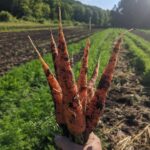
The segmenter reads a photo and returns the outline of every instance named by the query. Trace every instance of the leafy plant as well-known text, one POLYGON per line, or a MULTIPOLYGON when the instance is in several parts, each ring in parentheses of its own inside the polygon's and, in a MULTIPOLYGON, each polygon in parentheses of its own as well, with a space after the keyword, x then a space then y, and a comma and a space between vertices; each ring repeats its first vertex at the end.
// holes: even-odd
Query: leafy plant
POLYGON ((1 11, 0 14, 0 21, 5 21, 6 22, 14 20, 14 18, 9 12, 5 11, 1 11))

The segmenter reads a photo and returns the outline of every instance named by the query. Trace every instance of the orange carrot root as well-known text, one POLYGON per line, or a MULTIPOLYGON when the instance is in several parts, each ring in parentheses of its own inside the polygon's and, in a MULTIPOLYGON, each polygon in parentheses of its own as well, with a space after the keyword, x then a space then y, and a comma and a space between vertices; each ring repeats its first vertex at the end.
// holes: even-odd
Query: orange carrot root
POLYGON ((126 32, 132 31, 134 29, 131 29, 121 34, 120 35, 115 44, 110 58, 108 64, 105 69, 102 75, 96 91, 95 87, 96 81, 98 77, 99 67, 99 59, 94 69, 91 79, 87 82, 88 58, 90 46, 90 40, 88 39, 85 46, 84 51, 80 72, 79 77, 77 83, 75 82, 74 75, 72 69, 66 42, 62 26, 61 11, 59 7, 59 27, 58 44, 57 46, 52 33, 52 30, 50 34, 50 44, 55 71, 56 77, 52 74, 47 64, 42 57, 29 35, 28 37, 34 49, 38 55, 44 70, 53 98, 55 106, 56 120, 65 133, 65 132, 75 138, 78 137, 83 137, 86 139, 91 132, 96 126, 99 120, 99 119, 103 112, 105 105, 106 97, 113 77, 113 73, 116 65, 118 55, 121 48, 123 38, 126 32))
POLYGON ((91 101, 87 107, 86 118, 86 133, 90 133, 96 126, 98 122, 99 118, 103 112, 105 106, 105 102, 108 90, 110 86, 110 84, 112 80, 113 74, 116 64, 119 51, 121 47, 122 39, 123 38, 119 38, 113 49, 113 51, 108 64, 103 73, 100 81, 98 87, 97 91, 96 91, 94 96, 91 101))
POLYGON ((97 77, 98 79, 99 67, 99 59, 98 61, 93 72, 92 76, 87 85, 88 91, 87 89, 88 97, 88 104, 94 95, 95 91, 95 87, 94 87, 96 83, 97 77))
POLYGON ((90 40, 88 39, 86 43, 86 47, 84 49, 84 53, 82 61, 82 67, 81 65, 80 73, 78 81, 78 88, 80 99, 81 102, 83 107, 84 111, 86 110, 87 96, 87 80, 88 64, 88 57, 90 45, 90 40))
POLYGON ((52 55, 54 66, 56 77, 59 83, 60 83, 59 75, 58 71, 59 73, 59 64, 58 55, 58 51, 56 43, 53 36, 52 31, 50 31, 50 46, 52 53, 52 55))
POLYGON ((52 32, 52 30, 50 30, 50 45, 52 52, 52 56, 55 64, 55 61, 58 56, 58 51, 55 40, 54 39, 52 32))
POLYGON ((58 47, 58 51, 59 55, 58 56, 59 64, 58 75, 60 78, 60 85, 62 89, 63 95, 63 107, 65 119, 67 126, 70 132, 75 135, 81 134, 85 129, 85 117, 83 113, 82 106, 80 103, 80 100, 78 94, 77 87, 75 83, 74 77, 71 66, 68 52, 67 47, 66 41, 64 35, 62 27, 61 18, 61 12, 59 7, 59 34, 58 47))
POLYGON ((82 65, 80 71, 80 73, 78 81, 78 87, 79 91, 82 87, 86 87, 87 85, 87 79, 88 65, 88 57, 90 45, 90 40, 88 39, 86 43, 86 47, 84 49, 84 53, 82 61, 82 65))
POLYGON ((34 44, 31 38, 30 37, 29 35, 28 37, 34 49, 37 53, 41 62, 41 63, 43 67, 43 69, 47 78, 48 83, 50 87, 52 94, 55 106, 56 120, 59 125, 66 123, 64 121, 62 106, 62 92, 61 88, 59 84, 53 75, 50 71, 49 67, 44 60, 34 44))

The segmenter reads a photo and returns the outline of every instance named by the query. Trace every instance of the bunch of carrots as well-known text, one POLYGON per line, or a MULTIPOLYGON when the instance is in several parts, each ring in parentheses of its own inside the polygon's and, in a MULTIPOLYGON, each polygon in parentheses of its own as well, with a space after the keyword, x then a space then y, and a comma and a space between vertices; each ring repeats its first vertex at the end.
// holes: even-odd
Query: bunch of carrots
POLYGON ((98 76, 99 66, 99 60, 97 63, 93 72, 93 74, 90 80, 87 80, 88 62, 88 57, 90 46, 90 40, 88 39, 85 46, 84 51, 80 73, 77 83, 75 81, 73 72, 71 67, 71 63, 69 57, 67 46, 63 31, 61 17, 61 12, 59 8, 59 26, 58 47, 56 44, 52 33, 51 31, 50 38, 50 44, 55 71, 55 75, 50 71, 49 67, 42 57, 34 44, 32 40, 28 35, 28 37, 31 43, 38 55, 40 60, 48 82, 51 92, 55 106, 55 110, 56 120, 59 125, 63 130, 66 136, 70 137, 75 141, 81 144, 84 144, 88 138, 89 135, 97 125, 98 122, 104 110, 106 98, 107 93, 111 83, 115 66, 117 61, 118 54, 121 47, 122 42, 123 34, 118 38, 114 46, 109 62, 104 71, 98 85, 96 90, 95 88, 96 80, 98 76))

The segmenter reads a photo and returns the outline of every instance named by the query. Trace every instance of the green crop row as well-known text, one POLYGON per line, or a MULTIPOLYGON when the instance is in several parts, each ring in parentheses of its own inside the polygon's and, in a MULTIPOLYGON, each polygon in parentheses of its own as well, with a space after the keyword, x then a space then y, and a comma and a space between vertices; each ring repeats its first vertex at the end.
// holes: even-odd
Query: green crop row
POLYGON ((142 77, 143 81, 142 81, 144 85, 149 86, 150 86, 150 59, 149 50, 147 46, 149 43, 145 42, 147 41, 142 40, 141 39, 140 37, 134 35, 128 34, 125 38, 126 48, 130 50, 133 56, 133 61, 132 61, 135 66, 136 71, 142 75, 142 77), (142 43, 140 44, 143 46, 138 46, 140 45, 136 44, 140 42, 140 40, 144 42, 142 43), (143 49, 143 47, 147 48, 147 50, 143 49), (135 37, 133 38, 130 37, 135 37))
MULTIPOLYGON (((89 62, 88 73, 88 77, 89 79, 91 75, 97 62, 99 57, 100 57, 100 71, 99 69, 100 74, 101 74, 103 70, 107 63, 110 56, 113 45, 113 41, 115 41, 116 36, 117 38, 118 32, 117 30, 109 29, 105 31, 104 30, 101 34, 97 34, 96 33, 95 38, 91 38, 91 45, 89 53, 89 62)), ((81 61, 79 62, 78 62, 74 68, 74 72, 76 72, 75 74, 76 80, 77 78, 78 77, 81 65, 81 61)))
POLYGON ((136 45, 138 47, 144 51, 144 52, 150 56, 150 43, 142 38, 142 37, 136 35, 131 33, 128 33, 127 35, 136 45))

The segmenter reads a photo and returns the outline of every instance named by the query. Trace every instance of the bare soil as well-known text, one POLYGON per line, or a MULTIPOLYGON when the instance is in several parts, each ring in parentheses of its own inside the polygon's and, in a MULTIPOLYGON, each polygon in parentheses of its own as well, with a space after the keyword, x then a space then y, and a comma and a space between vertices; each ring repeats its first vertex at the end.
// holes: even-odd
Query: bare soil
MULTIPOLYGON (((14 32, 1 32, 0 35, 0 75, 2 75, 4 74, 13 67, 21 64, 31 60, 37 57, 32 48, 30 43, 27 37, 29 34, 38 46, 39 49, 42 49, 43 54, 45 54, 48 52, 50 52, 50 45, 49 38, 50 34, 49 30, 36 30, 34 31, 14 32)), ((97 29, 93 29, 92 33, 91 31, 90 33, 88 29, 78 28, 79 29, 73 28, 67 28, 69 29, 64 29, 65 35, 68 43, 81 41, 80 40, 89 36, 95 32, 97 31, 97 29)), ((53 30, 54 37, 57 38, 58 33, 57 32, 56 28, 55 30, 53 30)))
POLYGON ((150 88, 142 86, 140 82, 141 78, 136 73, 134 67, 131 66, 130 63, 132 59, 128 50, 123 49, 120 54, 117 66, 115 71, 114 78, 107 100, 106 109, 99 124, 99 128, 102 135, 110 145, 105 149, 109 150, 150 150, 150 88))

